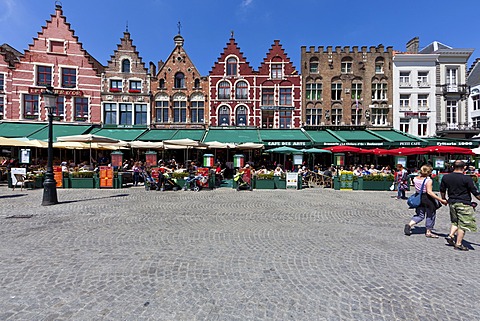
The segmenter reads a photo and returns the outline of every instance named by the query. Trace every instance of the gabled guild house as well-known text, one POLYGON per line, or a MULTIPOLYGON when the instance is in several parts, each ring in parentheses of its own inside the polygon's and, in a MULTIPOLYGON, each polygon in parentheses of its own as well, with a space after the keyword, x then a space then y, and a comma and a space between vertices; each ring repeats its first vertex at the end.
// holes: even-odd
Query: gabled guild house
POLYGON ((53 86, 55 91, 58 95, 54 117, 55 122, 74 123, 101 123, 101 99, 100 88, 103 66, 86 51, 63 14, 61 5, 56 4, 55 12, 42 28, 33 42, 15 64, 11 77, 11 90, 8 98, 8 107, 3 119, 29 121, 37 122, 46 120, 46 110, 41 94, 47 86, 53 86))
POLYGON ((12 47, 7 44, 0 45, 0 120, 5 119, 7 110, 11 110, 11 99, 7 99, 11 96, 12 84, 11 86, 12 79, 12 75, 15 65, 19 60, 22 55, 21 53, 12 47))

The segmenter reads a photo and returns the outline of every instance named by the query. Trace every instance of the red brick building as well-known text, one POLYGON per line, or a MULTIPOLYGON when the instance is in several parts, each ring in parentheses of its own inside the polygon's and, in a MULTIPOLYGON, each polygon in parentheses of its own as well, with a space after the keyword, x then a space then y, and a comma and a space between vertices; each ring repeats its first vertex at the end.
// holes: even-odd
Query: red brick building
POLYGON ((183 47, 184 43, 184 38, 179 34, 174 37, 175 47, 165 62, 159 61, 158 73, 155 72, 155 66, 151 64, 151 73, 153 76, 151 82, 151 91, 153 98, 152 114, 153 118, 152 127, 157 128, 205 128, 208 119, 204 116, 208 115, 207 103, 208 99, 208 83, 206 77, 202 77, 183 47))
POLYGON ((15 65, 12 75, 11 91, 8 95, 8 107, 5 113, 5 119, 14 120, 24 120, 41 121, 46 119, 45 107, 41 94, 47 86, 53 86, 58 94, 56 110, 54 112, 55 120, 65 122, 100 123, 101 119, 100 91, 101 77, 103 66, 84 50, 73 30, 67 22, 60 5, 56 5, 55 13, 38 34, 24 54, 15 65))
POLYGON ((18 51, 12 47, 7 44, 0 45, 0 120, 4 119, 6 111, 9 110, 9 106, 11 106, 11 99, 8 99, 11 93, 12 72, 16 62, 18 62, 22 54, 18 51))
POLYGON ((277 39, 264 59, 258 71, 254 70, 246 59, 232 36, 209 74, 210 90, 210 126, 236 126, 240 127, 249 126, 264 128, 278 128, 282 129, 297 128, 301 126, 301 78, 277 39))
POLYGON ((102 76, 102 123, 105 125, 113 125, 121 127, 142 126, 146 126, 150 124, 150 77, 144 63, 130 37, 130 33, 126 31, 120 43, 108 63, 102 76))

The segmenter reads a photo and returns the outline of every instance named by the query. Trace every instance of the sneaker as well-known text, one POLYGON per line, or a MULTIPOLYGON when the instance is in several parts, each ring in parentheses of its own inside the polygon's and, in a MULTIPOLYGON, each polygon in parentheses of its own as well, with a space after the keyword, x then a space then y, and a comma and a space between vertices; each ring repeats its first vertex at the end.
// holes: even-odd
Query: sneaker
POLYGON ((413 233, 411 233, 411 228, 409 224, 406 224, 404 228, 404 234, 408 236, 409 236, 413 233))
POLYGON ((449 235, 446 237, 445 238, 445 239, 450 246, 455 246, 455 242, 454 237, 453 237, 449 235))
POLYGON ((469 249, 462 244, 458 245, 455 245, 454 248, 456 250, 464 251, 468 251, 469 249))

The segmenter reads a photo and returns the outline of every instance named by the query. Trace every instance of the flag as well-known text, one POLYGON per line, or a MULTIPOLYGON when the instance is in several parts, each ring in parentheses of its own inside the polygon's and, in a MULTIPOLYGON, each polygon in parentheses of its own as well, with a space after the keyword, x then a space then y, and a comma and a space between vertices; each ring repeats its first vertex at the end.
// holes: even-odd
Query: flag
POLYGON ((358 98, 357 94, 355 97, 356 103, 356 109, 358 112, 359 107, 358 98))

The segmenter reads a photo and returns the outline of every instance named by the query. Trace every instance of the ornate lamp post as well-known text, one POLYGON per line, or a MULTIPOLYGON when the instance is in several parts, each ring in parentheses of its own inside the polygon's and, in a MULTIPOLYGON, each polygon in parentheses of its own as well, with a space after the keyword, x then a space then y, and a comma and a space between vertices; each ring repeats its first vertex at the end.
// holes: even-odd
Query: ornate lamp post
POLYGON ((58 95, 54 93, 52 86, 47 86, 46 90, 42 94, 43 100, 44 98, 45 107, 48 113, 48 155, 47 168, 45 176, 43 198, 42 205, 44 206, 53 205, 58 203, 56 186, 56 182, 54 178, 53 167, 53 113, 52 115, 53 110, 56 106, 56 99, 58 95))

